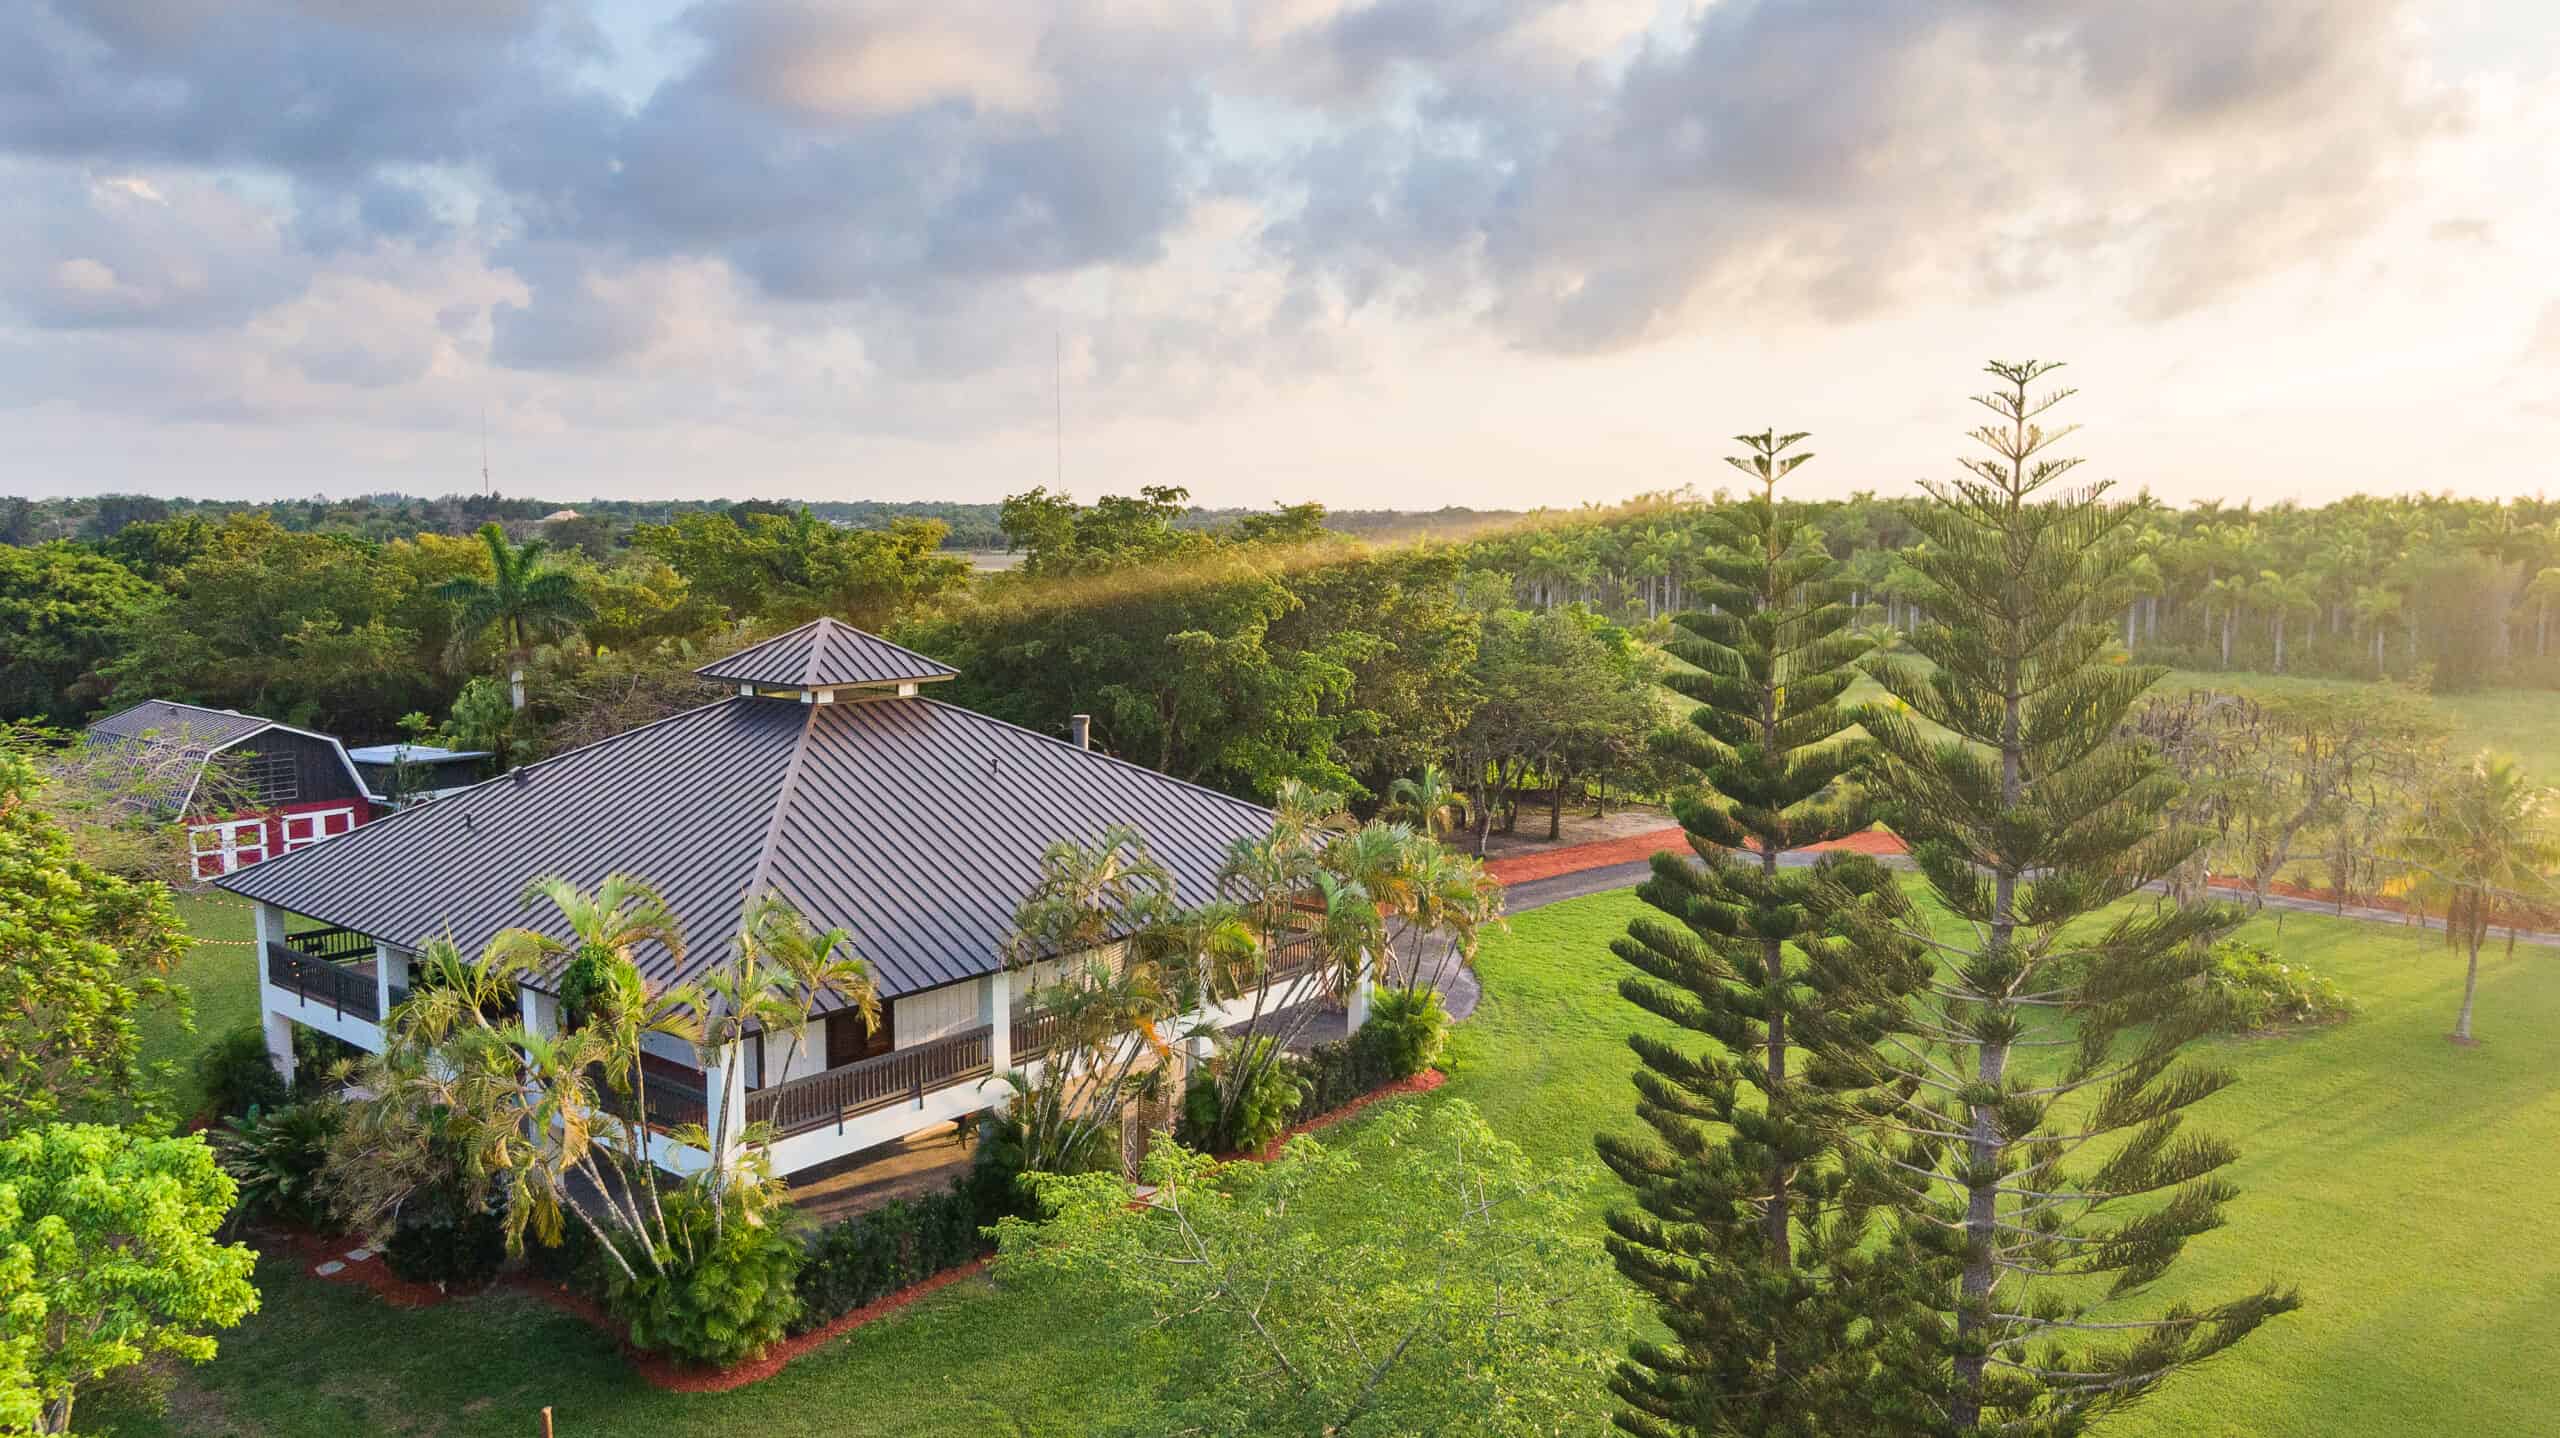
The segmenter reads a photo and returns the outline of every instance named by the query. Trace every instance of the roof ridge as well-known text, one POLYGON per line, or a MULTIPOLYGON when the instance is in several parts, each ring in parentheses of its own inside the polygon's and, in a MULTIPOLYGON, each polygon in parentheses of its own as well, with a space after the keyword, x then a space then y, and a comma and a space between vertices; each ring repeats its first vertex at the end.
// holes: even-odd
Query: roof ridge
POLYGON ((1075 744, 1070 741, 970 708, 923 695, 905 696, 905 702, 921 702, 1029 736, 1105 763, 1129 769, 1152 778, 1195 791, 1219 800, 1267 814, 1273 812, 1269 807, 1145 765, 1075 744))
POLYGON ((819 705, 803 705, 801 723, 776 791, 764 833, 760 841, 756 866, 749 876, 740 896, 737 919, 732 936, 743 932, 749 906, 767 882, 772 869, 774 852, 785 818, 797 796, 800 773, 817 722, 819 705))

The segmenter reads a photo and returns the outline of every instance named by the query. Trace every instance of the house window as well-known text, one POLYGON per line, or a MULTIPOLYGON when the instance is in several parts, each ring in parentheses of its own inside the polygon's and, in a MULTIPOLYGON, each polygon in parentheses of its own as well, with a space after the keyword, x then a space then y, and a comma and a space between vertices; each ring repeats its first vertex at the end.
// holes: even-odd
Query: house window
POLYGON ((191 859, 196 878, 213 878, 261 861, 267 853, 266 822, 262 817, 190 826, 189 833, 191 859))
POLYGON ((287 814, 282 816, 282 851, 288 852, 349 831, 354 825, 354 808, 346 807, 287 814))

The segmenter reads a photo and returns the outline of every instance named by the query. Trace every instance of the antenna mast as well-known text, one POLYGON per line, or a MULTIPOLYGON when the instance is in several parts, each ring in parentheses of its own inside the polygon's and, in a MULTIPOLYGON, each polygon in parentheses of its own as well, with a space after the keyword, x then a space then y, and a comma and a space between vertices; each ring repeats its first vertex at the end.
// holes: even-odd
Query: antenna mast
POLYGON ((1062 327, 1053 333, 1053 397, 1054 485, 1063 494, 1063 410, 1062 387, 1062 327))

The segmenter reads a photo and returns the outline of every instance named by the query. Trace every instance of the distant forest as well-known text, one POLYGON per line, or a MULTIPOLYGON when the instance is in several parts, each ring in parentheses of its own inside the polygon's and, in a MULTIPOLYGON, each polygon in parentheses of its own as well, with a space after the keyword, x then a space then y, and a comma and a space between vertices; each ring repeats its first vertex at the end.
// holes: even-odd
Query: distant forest
MULTIPOLYGON (((882 528, 901 518, 939 521, 949 528, 942 547, 957 551, 1001 551, 1010 548, 1000 523, 1000 503, 769 500, 719 501, 528 498, 489 493, 426 498, 393 492, 348 497, 243 501, 176 499, 124 494, 45 499, 0 496, 0 543, 25 546, 57 540, 109 541, 131 524, 193 515, 216 521, 234 514, 264 515, 289 532, 343 534, 379 542, 431 533, 462 537, 491 520, 517 530, 564 511, 575 511, 579 520, 559 522, 547 535, 554 543, 586 548, 600 557, 641 525, 665 525, 688 513, 725 513, 737 521, 757 513, 788 515, 804 508, 820 519, 849 527, 882 528)), ((1522 516, 1519 511, 1450 508, 1434 511, 1330 510, 1324 524, 1335 532, 1373 541, 1456 539, 1522 516)), ((1176 522, 1178 527, 1205 531, 1228 528, 1256 510, 1192 506, 1176 522)))

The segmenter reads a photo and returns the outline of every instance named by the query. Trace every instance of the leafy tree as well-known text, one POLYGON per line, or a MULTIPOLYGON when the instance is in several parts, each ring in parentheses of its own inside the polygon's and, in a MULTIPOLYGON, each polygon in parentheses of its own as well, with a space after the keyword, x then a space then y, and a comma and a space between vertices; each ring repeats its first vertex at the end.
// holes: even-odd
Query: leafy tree
POLYGON ((1861 1321, 1885 1317, 1867 1249, 1870 1207, 1853 1193, 1847 1152, 1860 1091, 1875 1080, 1872 1050, 1904 988, 1840 963, 1829 946, 1809 941, 1808 896, 1817 880, 1869 889, 1891 882, 1871 859, 1841 856, 1819 870, 1782 868, 1784 852, 1862 831, 1873 817, 1848 782, 1867 757, 1839 703, 1870 643, 1850 630, 1847 581, 1813 529, 1779 513, 1775 486, 1811 455, 1790 453, 1803 434, 1740 436, 1749 456, 1728 461, 1757 480, 1757 493, 1715 515, 1712 546, 1695 559, 1695 597, 1711 607, 1678 615, 1671 651, 1690 666, 1667 682, 1699 703, 1686 727, 1659 740, 1699 779, 1674 801, 1691 853, 1658 853, 1640 896, 1666 918, 1640 917, 1612 948, 1639 972, 1619 984, 1629 1002, 1711 1042, 1703 1051, 1636 1034, 1638 1115, 1654 1134, 1638 1141, 1603 1134, 1599 1156, 1630 1187, 1636 1206, 1611 1211, 1609 1248, 1622 1275, 1652 1299, 1673 1340, 1639 1342, 1611 1385, 1624 1403, 1618 1425, 1637 1435, 1849 1432, 1866 1366, 1861 1321))
POLYGON ((0 720, 33 719, 66 726, 80 721, 99 686, 92 676, 104 660, 115 653, 121 630, 160 601, 160 591, 119 563, 70 544, 54 543, 32 548, 0 547, 0 720))
POLYGON ((12 1392, 0 1388, 0 1416, 37 1406, 33 1432, 68 1434, 80 1386, 161 1354, 198 1363, 213 1358, 217 1344, 207 1331, 232 1326, 257 1309, 253 1252, 215 1240, 235 1193, 201 1136, 151 1137, 104 1126, 47 1124, 0 1138, 0 1308, 0 1340, 23 1361, 12 1392))
POLYGON ((1496 817, 1533 774, 1543 773, 1560 789, 1567 773, 1602 769, 1614 756, 1635 750, 1658 725, 1655 674, 1631 646, 1624 631, 1594 616, 1568 609, 1534 613, 1510 610, 1485 614, 1472 681, 1481 700, 1453 740, 1460 779, 1476 797, 1474 851, 1483 855, 1496 817))
POLYGON ((1273 1163, 1222 1165, 1170 1142, 1156 1145, 1142 1170, 1155 1198, 1136 1205, 1119 1174, 1026 1177, 1053 1218, 999 1222, 999 1273, 1051 1311, 1115 1320, 1128 1345, 1128 1370, 1154 1385, 1132 1432, 1527 1435, 1570 1430, 1585 1389, 1631 1315, 1603 1271, 1576 1200, 1590 1179, 1585 1168, 1533 1163, 1464 1103, 1397 1106, 1342 1148, 1295 1139, 1273 1163))
POLYGON ((2181 1130, 2185 1108, 2233 1081, 2228 1069, 2179 1063, 2183 1047, 2215 1026, 2203 987, 2208 941, 2232 916, 2210 905, 2103 910, 2172 870, 2205 836, 2163 819, 2176 783, 2124 721, 2160 671, 2127 664, 2111 648, 2127 559, 2125 508, 2104 501, 2105 485, 2049 494, 2077 462, 2048 453, 2071 429, 2047 429, 2041 417, 2070 392, 2031 393, 2050 364, 1998 364, 1967 478, 1923 485, 1933 502, 1913 515, 1929 544, 1909 559, 1911 595, 1929 616, 1908 638, 1920 663, 1886 658, 1871 670, 1900 706, 1861 712, 1884 763, 1875 782, 1891 827, 1908 843, 1930 893, 1957 925, 1935 928, 1897 885, 1855 896, 1826 885, 1815 906, 1870 965, 1925 958, 1931 976, 1914 1000, 1912 1030, 1876 1050, 1895 1081, 1882 1113, 1914 1315, 1876 1327, 1878 1413, 1929 1432, 2073 1434, 2298 1305, 2295 1294, 2270 1288, 2234 1300, 2092 1319, 2091 1306, 2138 1295, 2172 1266, 2188 1238, 2220 1224, 2231 1145, 2181 1130))
POLYGON ((569 635, 595 614, 574 573, 542 562, 549 546, 539 538, 512 545, 495 522, 482 526, 478 534, 489 554, 489 576, 465 575, 448 580, 435 592, 457 608, 456 640, 466 640, 494 630, 507 665, 512 708, 520 712, 526 704, 522 670, 537 642, 569 635))
POLYGON ((2480 951, 2495 916, 2509 922, 2508 949, 2512 954, 2515 925, 2554 901, 2554 872, 2560 872, 2560 828, 2556 828, 2554 791, 2530 784, 2512 759, 2483 754, 2434 785, 2394 847, 2394 855, 2416 878, 2411 895, 2421 906, 2443 911, 2447 943, 2468 954, 2463 995, 2451 1041, 2470 1046, 2480 951))
POLYGON ((188 944, 162 885, 118 878, 79 859, 61 828, 38 806, 45 783, 25 757, 0 749, 0 1134, 71 1113, 123 1117, 147 1102, 138 1019, 152 1002, 169 1002, 185 1015, 184 995, 166 978, 188 944))
POLYGON ((886 528, 852 528, 824 522, 805 507, 786 513, 682 514, 670 524, 645 526, 633 531, 633 548, 661 559, 683 577, 695 597, 726 609, 733 618, 784 627, 829 614, 863 628, 881 630, 907 611, 967 582, 967 561, 940 549, 948 530, 938 523, 914 518, 895 519, 886 528))

